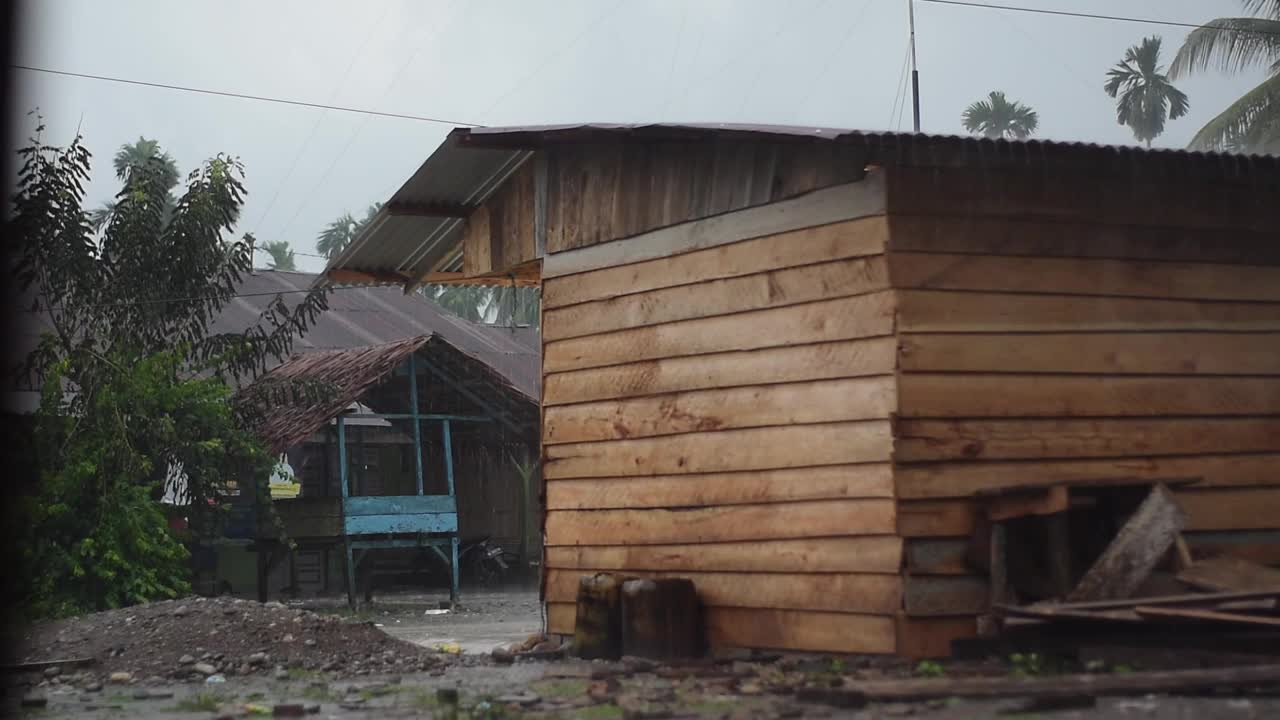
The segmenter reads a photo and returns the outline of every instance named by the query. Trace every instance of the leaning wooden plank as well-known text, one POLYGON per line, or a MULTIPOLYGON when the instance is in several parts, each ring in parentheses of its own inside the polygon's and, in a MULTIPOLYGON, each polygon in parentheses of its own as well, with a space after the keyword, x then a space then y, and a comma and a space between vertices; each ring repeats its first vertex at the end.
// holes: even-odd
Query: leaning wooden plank
POLYGON ((793 230, 885 214, 884 182, 881 173, 869 173, 864 180, 814 191, 798 197, 658 229, 628 238, 551 254, 543 259, 543 278, 550 278, 661 258, 793 230))
POLYGON ((919 290, 900 290, 898 296, 900 330, 904 332, 1031 332, 1140 330, 1150 332, 1173 330, 1261 331, 1280 330, 1280 311, 1271 303, 1213 302, 1150 299, 919 290))
MULTIPOLYGON (((1099 483, 1121 485, 1200 478, 1197 487, 1232 489, 1228 493, 1247 491, 1261 500, 1265 507, 1275 511, 1280 500, 1275 490, 1254 491, 1250 486, 1269 486, 1277 483, 1275 470, 1280 454, 1241 454, 1237 455, 1145 456, 1099 459, 967 462, 951 462, 900 466, 895 469, 898 497, 905 499, 929 499, 970 496, 987 490, 1058 484, 1099 483)), ((1193 519, 1191 529, 1268 528, 1278 525, 1214 525, 1219 515, 1212 509, 1207 509, 1203 521, 1193 519)))
POLYGON ((848 692, 857 694, 870 702, 908 702, 955 697, 959 698, 1117 696, 1143 695, 1149 693, 1177 692, 1181 694, 1216 691, 1233 688, 1270 687, 1280 682, 1280 665, 1253 665, 1240 667, 1099 675, 1068 675, 1027 678, 1003 677, 989 678, 985 677, 867 681, 858 682, 847 688, 848 692))
POLYGON ((592 335, 617 330, 796 304, 824 299, 854 295, 888 288, 888 269, 884 256, 840 260, 672 287, 544 311, 541 325, 544 341, 550 341, 592 335))
POLYGON ((737 647, 820 652, 861 653, 892 653, 895 649, 894 617, 862 614, 786 610, 767 610, 736 608, 709 608, 706 614, 707 633, 712 647, 737 647))
POLYGON ((1046 621, 1062 621, 1092 625, 1097 624, 1140 624, 1144 621, 1130 607, 1122 608, 1091 610, 1075 609, 1075 604, 1050 604, 1023 606, 994 605, 992 609, 996 615, 1004 617, 1046 621))
POLYGON ((1209 300, 1232 300, 1280 302, 1280 266, 1236 266, 1211 264, 1100 259, 996 256, 961 254, 900 252, 890 255, 891 274, 894 287, 952 290, 1047 293, 1209 300))
POLYGON ((615 478, 556 479, 546 483, 546 508, 551 509, 586 509, 707 506, 841 498, 894 497, 892 466, 887 463, 856 464, 742 472, 615 478))
POLYGON ((94 664, 97 660, 92 657, 76 657, 43 661, 31 661, 0 665, 0 672, 9 673, 16 673, 42 671, 52 667, 65 668, 76 667, 94 664))
POLYGON ((895 437, 894 460, 901 463, 952 460, 996 460, 1124 457, 1205 453, 1251 453, 1280 451, 1280 417, 1182 417, 1176 418, 1100 418, 934 419, 900 418, 894 425, 895 437))
POLYGON ((551 374, 543 378, 543 406, 613 399, 619 399, 693 390, 881 375, 895 373, 897 344, 892 336, 854 340, 670 358, 551 374))
POLYGON ((1220 556, 1193 562, 1190 566, 1183 569, 1176 575, 1179 581, 1191 587, 1204 590, 1217 591, 1275 590, 1280 595, 1280 570, 1271 568, 1236 557, 1228 556, 1220 556))
MULTIPOLYGON (((699 597, 706 607, 724 607, 811 610, 880 614, 894 614, 902 604, 902 580, 897 574, 795 573, 736 573, 680 571, 670 572, 636 571, 627 569, 638 577, 669 578, 687 578, 694 582, 699 597)), ((549 602, 570 602, 576 597, 579 577, 592 574, 596 570, 573 570, 551 569, 547 575, 544 598, 549 602)))
POLYGON ((834 573, 897 573, 900 567, 902 555, 902 539, 890 535, 876 536, 813 538, 782 540, 671 545, 595 546, 551 546, 546 548, 546 567, 554 569, 586 569, 595 568, 614 571, 642 571, 647 570, 677 572, 696 571, 834 573))
POLYGON ((1280 413, 1280 377, 1132 377, 1067 375, 935 374, 907 373, 899 378, 899 413, 905 417, 1083 417, 1264 415, 1280 413))
POLYGON ((1180 608, 1170 608, 1140 605, 1135 608, 1135 612, 1145 619, 1172 620, 1212 623, 1216 625, 1228 625, 1263 628, 1280 628, 1280 618, 1223 611, 1180 608))
POLYGON ((738 471, 888 461, 891 449, 891 436, 887 419, 866 421, 729 430, 664 437, 545 446, 543 472, 546 479, 594 477, 612 477, 738 471))
POLYGON ((680 510, 653 509, 618 510, 551 511, 546 514, 545 530, 547 546, 700 543, 797 538, 888 534, 894 531, 894 502, 886 499, 834 500, 717 507, 680 510))
POLYGON ((635 293, 847 258, 883 254, 888 231, 887 219, 882 215, 785 232, 674 256, 544 280, 541 300, 545 310, 635 293))
POLYGON ((896 214, 889 217, 890 229, 889 247, 893 250, 1050 257, 1104 258, 1219 263, 1243 265, 1280 265, 1280 248, 1274 241, 1274 231, 1250 232, 1234 230, 1166 226, 1146 227, 1103 223, 1093 216, 1082 222, 1053 222, 1024 218, 993 218, 968 215, 911 216, 896 214))
POLYGON ((543 445, 623 439, 740 428, 821 423, 888 418, 896 408, 896 382, 892 375, 870 377, 693 391, 660 396, 549 407, 544 410, 543 445))
POLYGON ((889 290, 851 297, 618 331, 595 336, 550 342, 544 345, 543 365, 545 373, 631 363, 644 360, 779 347, 810 343, 886 336, 894 331, 894 295, 889 290))
POLYGON ((1156 484, 1093 565, 1066 598, 1070 602, 1096 601, 1129 597, 1145 580, 1174 542, 1185 526, 1186 517, 1173 496, 1163 484, 1156 484))
POLYGON ((901 336, 900 363, 903 371, 1119 374, 1156 375, 1280 375, 1280 332, 1155 332, 1137 333, 1097 332, 1043 333, 1034 335, 999 333, 907 334, 901 336))

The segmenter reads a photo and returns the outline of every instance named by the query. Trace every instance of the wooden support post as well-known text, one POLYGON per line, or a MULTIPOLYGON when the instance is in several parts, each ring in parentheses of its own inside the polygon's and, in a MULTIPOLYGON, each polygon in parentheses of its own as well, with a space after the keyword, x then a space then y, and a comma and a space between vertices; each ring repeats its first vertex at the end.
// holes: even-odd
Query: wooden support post
POLYGON ((459 595, 459 540, 456 534, 450 538, 451 550, 451 574, 450 603, 452 607, 457 604, 459 595))
POLYGON ((351 544, 350 537, 344 534, 348 602, 351 609, 357 608, 355 575, 356 571, 351 544))
POLYGON ((1068 515, 1065 511, 1044 516, 1046 534, 1047 561, 1052 590, 1055 597, 1065 597, 1073 588, 1072 556, 1068 520, 1068 515))
POLYGON ((451 425, 449 420, 442 420, 443 432, 443 444, 447 483, 448 491, 448 495, 453 496, 455 495, 453 460, 451 442, 451 425))
POLYGON ((340 478, 340 490, 343 501, 342 506, 343 539, 345 548, 346 566, 347 590, 349 606, 353 609, 357 607, 356 592, 356 571, 351 544, 351 539, 346 530, 346 500, 349 496, 348 479, 348 466, 346 450, 345 425, 343 416, 339 415, 336 420, 338 440, 339 472, 340 478))
POLYGON ((410 354, 408 360, 408 370, 410 381, 411 411, 413 426, 415 471, 416 477, 416 489, 419 496, 424 495, 424 482, 422 460, 421 425, 418 388, 417 384, 415 354, 410 354))

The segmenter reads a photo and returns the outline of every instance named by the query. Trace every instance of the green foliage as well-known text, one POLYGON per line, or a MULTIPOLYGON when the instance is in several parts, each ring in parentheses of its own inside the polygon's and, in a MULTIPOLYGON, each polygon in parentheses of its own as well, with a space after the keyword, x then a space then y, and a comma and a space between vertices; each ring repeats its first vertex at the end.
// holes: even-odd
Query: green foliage
POLYGON ((218 711, 223 703, 230 702, 231 698, 218 693, 200 692, 191 696, 184 698, 177 703, 172 710, 178 712, 194 713, 198 712, 209 713, 218 711))
POLYGON ((264 244, 262 248, 270 257, 269 268, 273 270, 296 271, 296 262, 295 253, 291 248, 288 242, 283 239, 264 244))
POLYGON ((1189 109, 1189 101, 1186 94, 1174 87, 1159 64, 1161 38, 1155 36, 1142 40, 1141 45, 1127 49, 1124 59, 1107 73, 1108 79, 1103 89, 1111 98, 1117 98, 1117 122, 1130 128, 1137 140, 1150 146, 1152 140, 1163 133, 1166 121, 1182 117, 1189 109))
POLYGON ((278 296, 255 325, 241 333, 209 333, 209 323, 233 297, 251 258, 252 237, 231 241, 224 238, 238 216, 244 193, 240 163, 220 154, 189 175, 184 193, 170 204, 173 174, 156 146, 141 148, 148 161, 118 164, 123 185, 110 220, 96 237, 82 203, 91 159, 78 137, 66 149, 43 145, 38 137, 19 152, 22 162, 7 241, 18 279, 50 326, 23 372, 33 369, 42 376, 43 390, 34 443, 40 473, 38 491, 23 500, 24 519, 18 583, 27 610, 43 615, 102 609, 188 593, 188 551, 169 526, 162 496, 176 496, 197 535, 216 532, 224 496, 235 486, 263 501, 274 462, 253 434, 254 406, 234 401, 228 381, 248 381, 290 350, 295 334, 303 332, 326 306, 324 292, 315 292, 290 307, 278 296))
POLYGON ((1037 653, 1014 653, 1009 656, 1010 670, 1011 674, 1016 677, 1031 677, 1038 676, 1044 673, 1045 669, 1045 664, 1043 658, 1037 653))
POLYGON ((530 287, 475 285, 453 285, 429 284, 424 287, 423 294, 449 312, 467 321, 507 327, 540 327, 540 288, 530 287))
POLYGON ((1280 0, 1240 0, 1245 13, 1259 17, 1216 18, 1189 34, 1171 64, 1169 75, 1175 79, 1192 73, 1215 69, 1222 72, 1235 73, 1258 67, 1266 67, 1267 77, 1208 122, 1193 138, 1190 145, 1193 149, 1265 153, 1280 153, 1280 0))
POLYGON ((383 203, 379 202, 369 206, 363 218, 358 220, 348 211, 325 227, 317 237, 316 248, 317 253, 331 259, 344 250, 349 243, 356 238, 373 219, 382 208, 383 203))
POLYGON ((917 677, 930 678, 946 677, 946 671, 943 664, 935 661, 928 660, 924 660, 918 663, 914 671, 917 677))
POLYGON ((1004 93, 1000 91, 992 91, 986 100, 977 101, 968 106, 962 113, 962 122, 967 131, 993 139, 1005 138, 1022 140, 1033 134, 1038 129, 1038 114, 1029 107, 1018 102, 1007 100, 1004 93))

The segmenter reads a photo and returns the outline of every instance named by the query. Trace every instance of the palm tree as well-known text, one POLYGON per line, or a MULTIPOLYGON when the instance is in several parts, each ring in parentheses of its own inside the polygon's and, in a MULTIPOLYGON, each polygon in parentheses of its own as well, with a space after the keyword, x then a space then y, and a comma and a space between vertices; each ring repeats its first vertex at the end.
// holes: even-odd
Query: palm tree
POLYGON ((1008 101, 1002 91, 992 91, 985 100, 975 102, 966 108, 962 115, 963 125, 968 132, 981 134, 992 139, 1005 137, 1012 139, 1025 139, 1036 131, 1038 124, 1038 115, 1032 108, 1015 101, 1008 101))
POLYGON ((369 206, 364 217, 358 221, 350 212, 346 212, 328 225, 317 237, 316 248, 317 252, 330 260, 340 253, 372 220, 384 203, 378 202, 369 206))
POLYGON ((1166 121, 1182 117, 1190 109, 1187 95, 1171 84, 1159 63, 1161 37, 1143 38, 1141 45, 1130 47, 1126 52, 1123 60, 1107 73, 1108 79, 1103 89, 1111 98, 1119 98, 1117 105, 1117 123, 1130 127, 1136 139, 1150 147, 1152 140, 1163 132, 1166 121))
MULTIPOLYGON (((177 187, 180 181, 180 173, 175 161, 168 153, 161 150, 158 141, 150 140, 140 136, 135 143, 121 145, 113 159, 113 166, 119 180, 126 183, 135 170, 153 162, 160 163, 163 181, 170 190, 177 187)), ((90 214, 90 224, 95 233, 106 226, 114 214, 117 204, 115 200, 108 200, 90 214)), ((165 206, 165 219, 171 216, 177 202, 176 196, 170 191, 165 206)))
POLYGON ((286 240, 279 240, 267 243, 261 248, 271 256, 271 260, 268 267, 273 270, 296 271, 295 254, 286 240))
POLYGON ((1188 74, 1214 68, 1226 72, 1235 72, 1262 65, 1267 66, 1267 78, 1229 106, 1197 132, 1189 145, 1196 149, 1280 153, 1280 0, 1240 0, 1245 12, 1259 17, 1220 18, 1211 21, 1188 35, 1170 67, 1169 77, 1177 79, 1188 74))

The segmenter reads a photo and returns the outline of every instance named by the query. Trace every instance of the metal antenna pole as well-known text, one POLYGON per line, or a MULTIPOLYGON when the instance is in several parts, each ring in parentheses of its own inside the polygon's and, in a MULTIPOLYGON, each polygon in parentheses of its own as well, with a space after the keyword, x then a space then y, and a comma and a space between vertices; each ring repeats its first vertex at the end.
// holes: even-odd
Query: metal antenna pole
POLYGON ((920 133, 921 129, 920 118, 919 77, 917 66, 915 34, 914 9, 914 0, 908 0, 909 11, 910 43, 912 91, 913 107, 914 133, 920 133))

